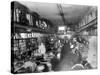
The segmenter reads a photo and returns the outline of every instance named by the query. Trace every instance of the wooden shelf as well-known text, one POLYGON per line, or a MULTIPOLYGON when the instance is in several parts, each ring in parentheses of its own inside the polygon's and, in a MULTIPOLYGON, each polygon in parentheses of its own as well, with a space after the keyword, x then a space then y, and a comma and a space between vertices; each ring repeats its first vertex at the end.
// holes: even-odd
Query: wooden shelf
POLYGON ((85 25, 84 25, 81 27, 80 27, 78 31, 75 31, 79 33, 79 32, 83 31, 92 26, 97 25, 97 18, 95 18, 95 19, 85 25))
MULTIPOLYGON (((96 29, 97 27, 97 18, 96 18, 87 24, 83 26, 78 29, 77 28, 77 32, 76 30, 72 36, 80 35, 81 32, 84 31, 93 26, 95 26, 96 29)), ((91 36, 93 35, 88 35, 91 36)), ((81 36, 83 36, 82 34, 81 36)), ((88 36, 87 34, 86 36, 88 36)))
POLYGON ((15 30, 16 28, 19 29, 20 32, 20 28, 21 29, 25 30, 22 32, 30 33, 28 32, 33 32, 46 33, 50 33, 48 34, 52 33, 50 34, 54 33, 54 31, 50 31, 50 29, 46 30, 45 30, 38 28, 34 28, 31 26, 26 26, 22 24, 13 23, 14 27, 15 30), (26 31, 29 30, 31 31, 26 31))

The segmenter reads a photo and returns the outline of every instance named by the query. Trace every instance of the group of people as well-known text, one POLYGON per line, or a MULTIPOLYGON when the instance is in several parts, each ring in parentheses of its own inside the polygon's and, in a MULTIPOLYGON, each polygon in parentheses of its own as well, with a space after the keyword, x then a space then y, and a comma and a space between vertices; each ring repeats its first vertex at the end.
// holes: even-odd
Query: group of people
MULTIPOLYGON (((17 60, 18 59, 14 58, 14 72, 17 73, 32 72, 45 72, 52 71, 52 66, 51 59, 55 57, 58 57, 58 59, 60 59, 59 56, 59 53, 58 56, 56 51, 58 50, 54 50, 50 49, 52 50, 48 52, 47 49, 46 45, 45 44, 41 38, 38 38, 37 41, 36 47, 37 46, 33 51, 32 49, 34 48, 30 48, 26 51, 21 51, 23 52, 18 51, 16 52, 18 52, 16 56, 16 54, 15 52, 16 57, 21 57, 17 60)), ((32 44, 28 45, 30 46, 31 45, 32 47, 32 44)), ((58 47, 57 45, 56 49, 58 47)), ((59 50, 60 52, 60 49, 59 50)))
POLYGON ((69 70, 79 70, 88 69, 92 69, 92 67, 90 63, 85 59, 87 59, 87 55, 85 54, 84 55, 84 50, 87 51, 87 52, 86 53, 88 53, 88 48, 89 42, 85 39, 83 37, 77 36, 78 37, 74 37, 70 39, 64 39, 52 38, 48 41, 46 39, 44 43, 40 38, 37 40, 38 45, 37 43, 37 47, 36 50, 31 51, 27 51, 30 52, 30 56, 28 55, 25 56, 28 58, 23 61, 20 61, 19 64, 18 63, 14 62, 15 68, 15 70, 14 71, 18 73, 21 73, 21 71, 25 73, 26 72, 41 72, 56 71, 63 70, 62 68, 66 67, 68 71, 69 70), (49 42, 48 45, 49 45, 48 47, 46 42, 49 42), (21 70, 24 68, 25 71, 21 70), (50 46, 50 50, 48 50, 49 48, 50 46), (22 63, 22 65, 18 65, 21 64, 22 63), (16 65, 16 63, 17 64, 17 68, 16 65), (86 49, 87 47, 87 50, 86 49))
POLYGON ((74 37, 70 43, 70 47, 72 51, 72 53, 79 56, 80 58, 80 62, 76 64, 72 67, 72 70, 81 70, 88 69, 92 69, 92 68, 91 64, 87 61, 88 55, 89 45, 89 41, 84 38, 81 36, 76 36, 78 37, 74 37))
POLYGON ((87 58, 88 58, 89 43, 89 41, 87 39, 81 36, 76 36, 69 39, 64 38, 66 39, 62 39, 65 41, 61 44, 63 44, 61 49, 60 56, 60 61, 55 69, 55 71, 61 71, 64 70, 62 71, 71 70, 81 70, 85 69, 83 70, 88 69, 93 69, 92 65, 88 62, 87 58))

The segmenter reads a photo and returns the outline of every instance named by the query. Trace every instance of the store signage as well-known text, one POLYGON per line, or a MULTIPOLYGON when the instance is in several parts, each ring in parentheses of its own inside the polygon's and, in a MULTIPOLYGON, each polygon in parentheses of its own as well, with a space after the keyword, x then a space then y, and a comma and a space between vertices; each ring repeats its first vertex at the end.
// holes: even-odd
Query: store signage
POLYGON ((58 29, 58 34, 65 34, 66 32, 66 26, 59 26, 58 29))

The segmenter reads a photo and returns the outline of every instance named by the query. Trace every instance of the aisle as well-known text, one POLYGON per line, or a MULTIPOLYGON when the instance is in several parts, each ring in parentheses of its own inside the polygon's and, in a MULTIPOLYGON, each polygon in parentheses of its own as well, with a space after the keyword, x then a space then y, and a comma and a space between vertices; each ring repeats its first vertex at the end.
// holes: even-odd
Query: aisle
POLYGON ((68 43, 64 45, 61 52, 61 59, 59 63, 55 69, 55 71, 65 71, 70 70, 72 66, 80 61, 80 58, 78 56, 71 53, 71 50, 69 46, 69 43, 68 43))

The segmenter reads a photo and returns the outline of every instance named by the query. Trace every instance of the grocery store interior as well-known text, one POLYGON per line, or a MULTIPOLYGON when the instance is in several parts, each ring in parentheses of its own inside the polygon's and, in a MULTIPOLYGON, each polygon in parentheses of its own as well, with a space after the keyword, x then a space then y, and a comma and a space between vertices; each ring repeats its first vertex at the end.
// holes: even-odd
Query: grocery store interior
POLYGON ((97 36, 98 38, 97 31, 97 6, 79 5, 64 4, 50 3, 29 2, 27 2, 29 1, 15 1, 11 2, 11 72, 14 73, 34 73, 62 71, 81 70, 93 69, 97 69, 98 65, 97 67, 97 36))

